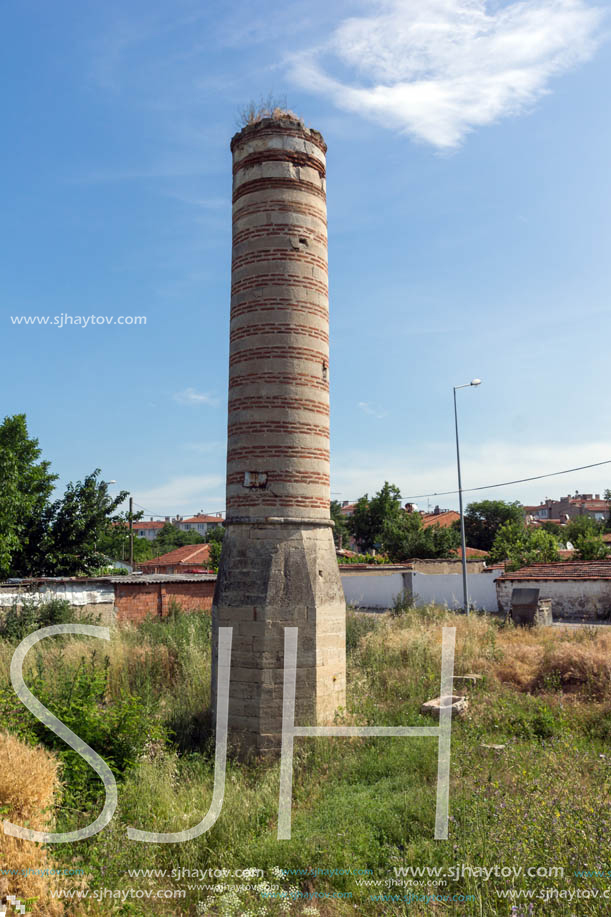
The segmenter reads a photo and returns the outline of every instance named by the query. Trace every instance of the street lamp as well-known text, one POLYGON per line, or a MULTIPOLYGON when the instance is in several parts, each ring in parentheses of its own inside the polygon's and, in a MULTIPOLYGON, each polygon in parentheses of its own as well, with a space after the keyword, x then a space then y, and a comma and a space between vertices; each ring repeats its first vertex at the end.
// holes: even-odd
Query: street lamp
POLYGON ((457 410, 456 391, 462 388, 474 386, 478 386, 482 383, 480 379, 473 379, 471 382, 453 387, 456 440, 458 484, 461 535, 463 592, 464 608, 465 613, 469 615, 469 603, 467 577, 467 566, 465 534, 462 492, 459 441, 457 410))

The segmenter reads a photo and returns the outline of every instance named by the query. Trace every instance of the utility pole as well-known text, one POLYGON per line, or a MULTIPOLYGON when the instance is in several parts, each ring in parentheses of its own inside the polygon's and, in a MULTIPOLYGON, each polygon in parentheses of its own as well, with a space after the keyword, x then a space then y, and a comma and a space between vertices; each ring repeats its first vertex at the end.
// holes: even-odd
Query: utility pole
POLYGON ((129 502, 129 541, 130 545, 129 554, 129 562, 133 572, 134 555, 133 528, 133 499, 130 495, 129 502))
POLYGON ((463 602, 464 612, 468 615, 470 610, 469 603, 467 573, 466 540, 465 534, 463 504, 460 460, 459 437, 456 394, 457 389, 473 386, 477 386, 481 384, 481 380, 475 379, 469 383, 453 387, 456 441, 459 502, 461 538, 462 558, 463 602))

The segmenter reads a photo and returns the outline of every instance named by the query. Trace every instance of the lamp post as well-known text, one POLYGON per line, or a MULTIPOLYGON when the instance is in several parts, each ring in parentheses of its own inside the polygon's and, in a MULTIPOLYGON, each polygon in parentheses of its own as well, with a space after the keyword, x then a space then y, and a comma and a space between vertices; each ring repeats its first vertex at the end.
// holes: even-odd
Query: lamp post
POLYGON ((465 532, 462 493, 459 440, 456 395, 457 390, 462 388, 481 385, 481 379, 473 379, 471 382, 453 387, 456 440, 458 483, 460 521, 462 556, 462 569, 464 612, 469 615, 469 602, 467 578, 467 566, 465 532))

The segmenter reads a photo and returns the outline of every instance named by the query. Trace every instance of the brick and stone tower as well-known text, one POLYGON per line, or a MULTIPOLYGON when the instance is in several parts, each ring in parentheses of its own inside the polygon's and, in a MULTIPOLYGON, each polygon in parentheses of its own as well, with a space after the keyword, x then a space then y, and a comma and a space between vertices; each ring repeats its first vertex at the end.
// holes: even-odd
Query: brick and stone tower
POLYGON ((325 145, 322 136, 288 113, 275 114, 249 125, 233 137, 233 225, 226 519, 226 532, 213 606, 213 702, 216 706, 216 650, 219 626, 233 626, 233 642, 229 708, 229 743, 247 754, 280 748, 285 626, 299 627, 295 719, 297 725, 321 725, 332 721, 336 709, 345 704, 345 604, 332 536, 329 503, 329 365, 325 145))

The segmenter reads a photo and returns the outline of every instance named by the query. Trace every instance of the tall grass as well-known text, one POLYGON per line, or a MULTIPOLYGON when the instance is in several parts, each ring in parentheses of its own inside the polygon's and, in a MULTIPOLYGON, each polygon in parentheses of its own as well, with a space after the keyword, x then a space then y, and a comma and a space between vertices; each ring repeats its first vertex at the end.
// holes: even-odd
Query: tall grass
MULTIPOLYGON (((575 915, 604 915, 602 892, 609 879, 576 877, 575 870, 608 867, 608 839, 611 835, 609 745, 611 735, 610 636, 606 630, 518 629, 482 615, 461 616, 437 607, 415 609, 406 605, 398 616, 347 614, 348 700, 343 722, 378 725, 429 725, 419 712, 422 702, 439 694, 442 626, 456 627, 456 674, 474 672, 483 677, 470 691, 467 715, 453 723, 449 841, 433 839, 437 766, 436 743, 428 739, 378 738, 296 739, 295 750, 291 841, 277 842, 278 762, 258 761, 245 765, 229 758, 222 814, 212 829, 195 840, 175 845, 128 843, 125 826, 173 832, 197 824, 210 806, 214 776, 213 744, 210 729, 210 622, 206 615, 182 614, 176 607, 167 619, 150 619, 139 628, 118 628, 109 647, 102 650, 83 639, 64 640, 61 651, 47 651, 44 671, 32 659, 30 676, 44 678, 42 687, 62 700, 64 685, 86 670, 92 683, 104 673, 104 694, 96 701, 104 712, 119 710, 126 697, 135 698, 142 715, 133 722, 135 751, 126 766, 114 764, 120 784, 118 812, 110 826, 90 840, 51 851, 60 861, 80 864, 91 876, 91 887, 190 888, 184 901, 115 904, 82 903, 80 913, 224 915, 296 913, 328 915, 367 914, 415 915, 446 914, 467 917, 510 914, 511 903, 498 897, 499 890, 598 888, 600 899, 579 900, 575 915), (560 866, 566 870, 563 880, 517 875, 486 881, 467 874, 461 878, 446 877, 443 893, 473 895, 473 900, 440 904, 373 901, 372 892, 388 890, 358 885, 349 870, 369 870, 376 881, 394 879, 394 866, 454 867, 458 864, 492 867, 560 866), (261 889, 237 893, 226 887, 204 890, 177 871, 211 868, 233 870, 256 867, 280 890, 351 893, 352 899, 292 902, 261 898, 261 889), (167 870, 166 877, 129 877, 134 869, 167 870), (483 745, 505 746, 498 752, 483 745)), ((566 914, 565 901, 549 900, 541 914, 566 914)), ((427 878, 411 891, 435 892, 427 878)), ((0 671, 6 671, 7 647, 0 646, 0 671)), ((68 824, 70 813, 58 810, 68 824)))

